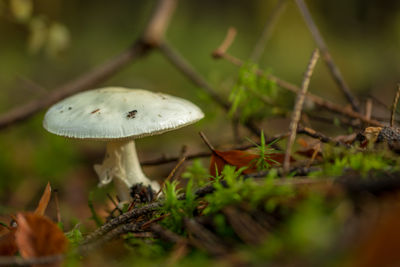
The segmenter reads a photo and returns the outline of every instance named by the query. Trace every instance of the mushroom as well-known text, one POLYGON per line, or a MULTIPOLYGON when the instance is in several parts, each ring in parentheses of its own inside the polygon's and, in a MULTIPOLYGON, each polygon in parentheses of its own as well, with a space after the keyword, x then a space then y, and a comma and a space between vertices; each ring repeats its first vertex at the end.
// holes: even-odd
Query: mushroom
POLYGON ((134 185, 140 183, 146 186, 150 184, 155 191, 160 188, 157 182, 151 181, 143 174, 136 151, 134 139, 160 134, 192 124, 204 117, 203 112, 194 104, 184 99, 160 93, 155 93, 140 89, 131 89, 119 87, 109 87, 82 92, 65 99, 52 106, 45 115, 43 125, 46 130, 54 134, 71 138, 107 141, 106 153, 103 163, 94 165, 95 171, 99 177, 99 186, 104 186, 113 180, 119 197, 121 201, 130 201, 130 188, 134 185))

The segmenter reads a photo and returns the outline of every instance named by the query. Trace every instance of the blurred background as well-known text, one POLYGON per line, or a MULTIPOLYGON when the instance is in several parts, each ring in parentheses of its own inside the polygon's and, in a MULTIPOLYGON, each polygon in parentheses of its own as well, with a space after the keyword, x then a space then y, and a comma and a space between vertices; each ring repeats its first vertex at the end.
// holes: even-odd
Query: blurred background
MULTIPOLYGON (((104 62, 129 46, 141 34, 156 1, 54 0, 0 0, 0 113, 31 100, 45 96, 47 92, 104 62)), ((112 191, 112 187, 96 189, 97 179, 91 165, 101 162, 105 147, 104 143, 70 140, 50 134, 42 128, 43 111, 29 120, 0 131, 0 215, 9 214, 19 210, 33 210, 48 180, 58 190, 61 207, 61 214, 67 226, 77 221, 89 222, 90 212, 87 204, 89 193, 93 192, 95 203, 99 207, 106 201, 105 194, 112 191)), ((400 1, 381 1, 349 0, 323 1, 309 0, 307 3, 335 61, 353 92, 364 102, 367 98, 372 97, 390 106, 395 91, 400 69, 400 1)), ((239 68, 226 61, 212 59, 211 54, 220 44, 230 26, 236 27, 238 34, 229 52, 245 61, 249 58, 271 12, 278 1, 253 0, 249 1, 233 0, 205 0, 201 1, 180 1, 167 32, 167 39, 226 99, 237 80, 239 68)), ((137 149, 141 159, 156 158, 163 154, 178 155, 183 145, 187 145, 190 152, 207 150, 196 133, 200 130, 205 132, 213 144, 232 144, 234 140, 230 119, 212 100, 167 62, 159 52, 152 52, 146 57, 130 65, 99 87, 111 85, 146 89, 175 95, 191 100, 204 110, 206 118, 195 125, 173 132, 138 140, 137 149)), ((312 51, 316 46, 295 3, 289 0, 278 20, 259 63, 259 68, 300 86, 304 71, 312 51)), ((310 91, 339 104, 347 104, 331 77, 324 63, 320 60, 311 81, 310 91)), ((265 132, 269 135, 281 133, 287 130, 289 120, 285 118, 273 118, 262 124, 265 132)), ((145 172, 152 178, 159 179, 167 176, 174 163, 155 167, 144 167, 145 172)), ((314 123, 313 127, 329 134, 342 132, 332 124, 314 123)), ((293 95, 287 94, 285 101, 289 109, 293 103, 293 95)), ((251 135, 243 129, 242 137, 251 135)), ((50 207, 49 211, 54 213, 54 208, 50 207)))

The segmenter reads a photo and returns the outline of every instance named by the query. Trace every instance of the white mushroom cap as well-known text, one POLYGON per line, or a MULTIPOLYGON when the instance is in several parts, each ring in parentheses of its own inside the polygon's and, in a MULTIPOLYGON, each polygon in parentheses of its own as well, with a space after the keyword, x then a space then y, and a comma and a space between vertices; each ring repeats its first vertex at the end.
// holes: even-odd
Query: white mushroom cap
POLYGON ((151 135, 159 134, 191 124, 199 120, 204 117, 203 112, 194 104, 186 100, 176 97, 160 93, 154 93, 149 91, 138 89, 130 89, 119 87, 108 87, 83 92, 72 96, 65 99, 52 106, 46 113, 43 123, 44 128, 50 132, 55 134, 72 138, 106 140, 110 140, 131 138, 133 139, 151 135))

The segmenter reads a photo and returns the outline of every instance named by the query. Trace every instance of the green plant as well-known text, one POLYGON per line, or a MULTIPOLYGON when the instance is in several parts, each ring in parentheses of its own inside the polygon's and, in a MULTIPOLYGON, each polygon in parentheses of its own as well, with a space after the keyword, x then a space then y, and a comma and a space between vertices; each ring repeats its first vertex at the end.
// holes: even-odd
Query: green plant
POLYGON ((282 110, 275 105, 275 100, 277 99, 278 93, 275 83, 267 79, 267 75, 260 76, 256 74, 257 65, 250 63, 245 63, 240 69, 237 82, 233 88, 229 97, 229 100, 232 104, 229 114, 231 117, 240 108, 240 120, 245 121, 250 117, 259 119, 282 113, 282 110))
MULTIPOLYGON (((255 165, 256 165, 258 170, 261 171, 269 169, 273 165, 277 166, 281 164, 272 158, 273 153, 279 152, 272 147, 275 143, 279 141, 279 139, 277 139, 272 142, 266 145, 264 133, 265 132, 261 131, 260 138, 260 145, 259 145, 250 139, 247 139, 256 146, 256 152, 257 150, 259 157, 253 161, 255 161, 255 165)), ((252 165, 254 162, 251 162, 252 165)))
POLYGON ((363 151, 356 151, 353 149, 347 150, 327 146, 324 153, 324 157, 325 159, 322 170, 310 174, 310 176, 318 177, 322 175, 335 177, 343 175, 346 170, 353 170, 359 172, 364 178, 371 171, 389 171, 393 172, 398 170, 397 157, 394 156, 386 151, 381 151, 374 149, 370 149, 363 151))
POLYGON ((202 163, 200 159, 197 159, 193 160, 192 165, 188 166, 185 171, 182 175, 182 178, 192 180, 194 186, 199 186, 197 187, 203 186, 208 183, 210 182, 210 177, 208 169, 205 168, 202 163))
POLYGON ((160 210, 161 214, 169 214, 166 218, 162 220, 161 224, 173 231, 178 233, 182 233, 183 219, 193 217, 193 216, 198 204, 196 197, 193 190, 193 179, 189 179, 185 191, 185 200, 179 200, 178 195, 183 190, 177 188, 179 182, 175 181, 171 182, 167 181, 164 188, 163 192, 165 197, 164 205, 160 210))

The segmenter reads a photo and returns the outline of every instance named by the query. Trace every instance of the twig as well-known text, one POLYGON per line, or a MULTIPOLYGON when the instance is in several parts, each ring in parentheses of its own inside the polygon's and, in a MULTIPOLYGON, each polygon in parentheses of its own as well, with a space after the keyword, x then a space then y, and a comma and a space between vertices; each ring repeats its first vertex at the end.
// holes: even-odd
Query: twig
POLYGON ((156 197, 161 193, 164 188, 166 182, 170 181, 176 172, 184 162, 186 159, 186 157, 184 156, 182 157, 181 157, 179 161, 176 165, 171 171, 167 177, 162 183, 159 190, 156 194, 156 197))
POLYGON ((140 58, 144 56, 153 48, 152 43, 156 39, 156 34, 162 34, 167 25, 160 26, 160 22, 167 23, 173 11, 173 4, 174 0, 159 0, 149 21, 147 29, 151 34, 144 32, 141 37, 134 42, 132 46, 123 52, 99 66, 77 78, 53 90, 44 97, 39 98, 28 103, 14 108, 0 116, 0 130, 6 127, 29 118, 38 112, 46 108, 64 98, 80 91, 86 90, 91 88, 106 80, 118 72, 124 67, 140 58), (145 38, 152 38, 150 41, 145 38))
POLYGON ((51 256, 46 256, 35 258, 27 258, 27 259, 17 256, 0 256, 0 266, 30 266, 35 265, 35 266, 39 265, 43 265, 55 263, 62 261, 65 257, 64 255, 49 255, 51 256))
POLYGON ((326 64, 334 80, 337 84, 352 107, 354 111, 360 112, 358 101, 351 92, 348 86, 344 80, 338 68, 334 62, 329 52, 324 40, 311 16, 306 4, 305 4, 304 0, 295 0, 296 3, 310 31, 318 47, 321 52, 322 57, 326 64))
POLYGON ((372 100, 371 98, 367 98, 365 105, 365 114, 366 118, 371 119, 373 103, 372 104, 372 100))
POLYGON ((160 208, 163 204, 162 202, 154 202, 139 208, 134 209, 123 214, 109 221, 100 227, 98 228, 92 233, 86 236, 85 240, 81 243, 83 244, 87 244, 99 238, 99 237, 104 235, 116 227, 127 222, 131 220, 152 212, 160 208))
POLYGON ((310 159, 307 163, 305 167, 307 168, 311 168, 310 167, 319 153, 321 148, 321 144, 320 142, 318 143, 314 146, 313 147, 314 151, 310 159))
MULTIPOLYGON (((159 49, 164 56, 168 59, 170 63, 174 66, 185 76, 195 84, 204 90, 215 102, 221 106, 224 110, 229 111, 232 106, 222 98, 208 83, 183 57, 168 44, 165 42, 159 45, 159 49)), ((252 132, 259 137, 261 131, 253 121, 249 120, 243 124, 252 132)))
MULTIPOLYGON (((143 166, 151 166, 163 164, 166 164, 178 161, 179 160, 179 156, 167 156, 163 155, 159 157, 152 159, 140 161, 140 164, 143 166)), ((207 151, 201 151, 203 152, 199 152, 187 155, 186 159, 189 160, 200 158, 209 157, 211 154, 211 152, 207 151)))
POLYGON ((142 231, 141 229, 141 225, 134 223, 127 223, 129 224, 124 224, 120 225, 114 229, 111 230, 92 242, 83 244, 78 249, 80 253, 84 254, 101 246, 107 242, 114 239, 123 234, 125 234, 131 232, 135 232, 142 231))
MULTIPOLYGON (((373 102, 374 100, 376 104, 378 104, 387 110, 389 111, 393 110, 388 105, 384 103, 379 99, 376 96, 369 94, 368 97, 372 98, 373 102)), ((396 113, 399 114, 400 114, 400 111, 396 110, 396 113)), ((382 119, 383 121, 387 120, 386 121, 389 119, 382 119)), ((372 117, 374 117, 373 115, 372 117)))
MULTIPOLYGON (((330 111, 339 114, 355 119, 359 119, 364 122, 369 124, 369 125, 382 127, 384 125, 378 121, 366 118, 365 115, 361 114, 350 109, 347 109, 341 106, 317 96, 307 92, 306 97, 317 105, 330 111)), ((266 74, 261 70, 257 68, 256 73, 258 75, 264 77, 275 83, 280 87, 288 90, 292 92, 297 93, 301 90, 299 87, 291 83, 281 79, 280 78, 270 74, 266 74)), ((241 67, 244 63, 239 59, 227 53, 222 54, 220 58, 227 60, 233 64, 241 67)))
POLYGON ((219 47, 213 52, 213 56, 216 57, 218 57, 226 52, 233 42, 235 38, 237 32, 235 28, 233 27, 229 27, 226 35, 225 38, 219 47))
POLYGON ((143 37, 147 44, 151 46, 156 47, 163 41, 165 32, 169 24, 169 22, 175 9, 177 4, 177 0, 162 0, 158 5, 153 15, 153 19, 149 22, 144 32, 143 37))
POLYGON ((317 48, 312 54, 311 58, 306 70, 301 87, 301 90, 297 96, 297 98, 293 112, 293 113, 289 128, 289 136, 286 149, 285 154, 283 165, 283 170, 286 175, 290 168, 290 156, 292 147, 294 143, 297 131, 297 128, 301 113, 305 97, 306 92, 307 92, 312 74, 317 62, 319 57, 319 52, 317 48))
POLYGON ((211 151, 212 153, 215 150, 212 144, 210 143, 208 139, 202 131, 200 131, 199 134, 202 139, 207 146, 211 151))
POLYGON ((285 9, 288 1, 286 0, 279 0, 279 1, 271 12, 265 24, 263 31, 252 52, 250 58, 251 61, 257 63, 263 53, 267 43, 279 18, 285 9))
POLYGON ((171 215, 170 213, 165 213, 167 214, 163 214, 163 215, 156 218, 154 218, 144 223, 141 227, 142 229, 146 229, 147 228, 156 222, 158 222, 171 215))
POLYGON ((390 125, 392 127, 394 126, 395 120, 395 115, 400 95, 400 84, 397 85, 398 89, 397 87, 397 92, 393 101, 391 114, 390 125))
POLYGON ((109 193, 105 194, 107 195, 108 199, 112 202, 114 206, 114 211, 115 209, 119 211, 120 214, 122 214, 122 210, 119 208, 118 204, 114 199, 109 193))
POLYGON ((330 143, 335 145, 336 146, 340 146, 340 145, 344 146, 348 146, 348 145, 341 142, 336 141, 329 137, 308 127, 304 127, 300 125, 299 125, 297 129, 297 133, 300 134, 305 134, 311 137, 319 140, 324 143, 330 143))

